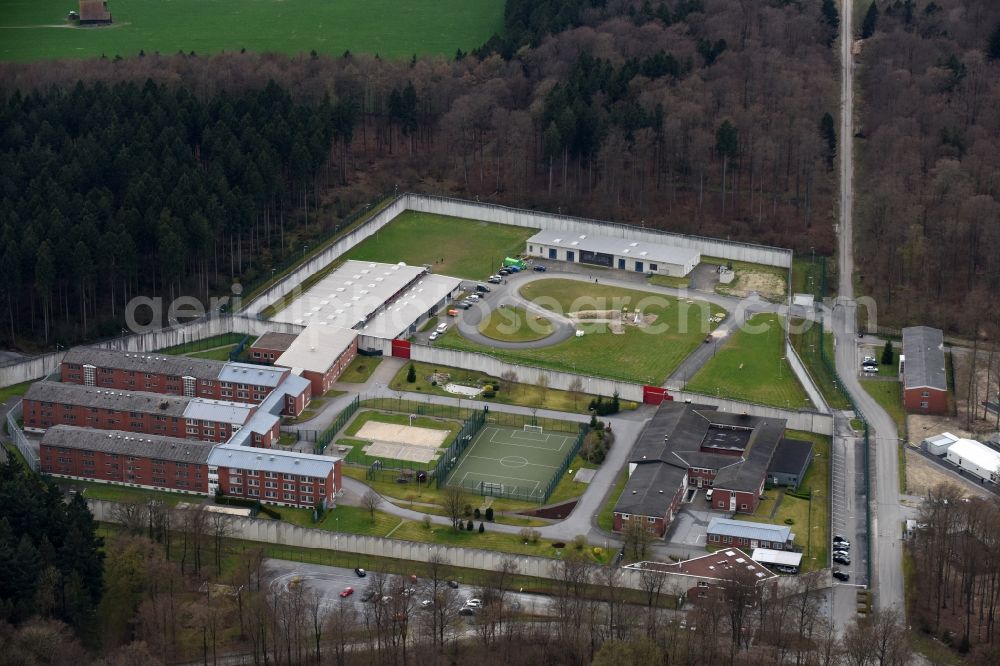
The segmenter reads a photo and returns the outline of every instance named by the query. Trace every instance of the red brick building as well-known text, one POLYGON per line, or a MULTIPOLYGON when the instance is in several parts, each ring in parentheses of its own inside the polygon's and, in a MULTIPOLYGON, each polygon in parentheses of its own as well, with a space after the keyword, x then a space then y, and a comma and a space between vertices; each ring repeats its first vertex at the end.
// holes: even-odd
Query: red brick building
POLYGON ((298 334, 290 334, 274 332, 269 332, 256 339, 249 348, 248 353, 250 358, 254 361, 273 365, 275 360, 285 352, 298 336, 298 334))
POLYGON ((789 526, 726 519, 716 517, 711 520, 707 529, 707 546, 735 546, 743 548, 764 548, 776 550, 790 550, 793 546, 794 535, 789 526))
POLYGON ((31 385, 23 400, 23 417, 25 430, 40 432, 57 425, 67 425, 105 430, 116 430, 221 443, 227 441, 244 427, 249 427, 252 446, 269 447, 280 437, 280 417, 256 414, 257 406, 247 404, 151 393, 110 390, 57 382, 42 381, 31 385))
POLYGON ((306 328, 274 362, 275 366, 286 367, 311 382, 311 390, 314 395, 321 395, 329 391, 340 376, 357 354, 357 331, 317 324, 306 328))
MULTIPOLYGON (((242 363, 222 362, 188 357, 115 351, 99 348, 78 347, 68 351, 62 362, 60 372, 62 382, 127 391, 140 391, 257 404, 263 401, 289 375, 289 370, 242 363)), ((295 416, 301 412, 311 397, 311 393, 287 397, 283 413, 295 416)))
POLYGON ((713 489, 712 508, 732 512, 753 513, 760 500, 774 453, 783 436, 786 421, 722 412, 712 406, 664 402, 646 425, 633 450, 629 465, 629 478, 614 510, 614 530, 623 532, 629 521, 642 520, 660 537, 665 535, 689 487, 713 489))
POLYGON ((254 499, 275 504, 302 507, 311 507, 319 503, 328 507, 332 505, 336 493, 342 486, 341 458, 308 454, 279 450, 259 451, 231 445, 215 447, 208 459, 209 493, 215 493, 218 488, 226 495, 254 499))
POLYGON ((61 425, 57 425, 47 430, 40 443, 40 463, 42 472, 53 476, 83 479, 148 488, 202 494, 206 494, 208 489, 207 460, 213 446, 209 443, 156 435, 142 435, 118 430, 104 431, 61 425))
POLYGON ((646 561, 629 564, 623 568, 627 570, 655 572, 663 576, 662 593, 666 595, 682 595, 692 601, 711 599, 725 599, 725 588, 735 580, 752 581, 757 588, 776 584, 779 577, 738 548, 728 548, 697 557, 677 562, 658 562, 646 561))
POLYGON ((903 328, 902 335, 902 353, 900 357, 900 374, 903 385, 903 403, 908 412, 921 414, 945 414, 949 412, 947 376, 945 360, 943 334, 941 330, 923 326, 903 328))

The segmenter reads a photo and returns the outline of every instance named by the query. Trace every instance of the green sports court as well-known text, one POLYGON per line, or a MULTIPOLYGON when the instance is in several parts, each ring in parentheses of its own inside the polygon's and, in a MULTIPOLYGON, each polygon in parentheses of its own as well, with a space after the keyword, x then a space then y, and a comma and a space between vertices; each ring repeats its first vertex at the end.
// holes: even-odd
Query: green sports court
POLYGON ((544 501, 554 478, 562 473, 569 458, 575 454, 578 434, 549 431, 537 426, 509 427, 486 423, 462 455, 449 475, 448 485, 460 486, 477 494, 530 499, 544 501))

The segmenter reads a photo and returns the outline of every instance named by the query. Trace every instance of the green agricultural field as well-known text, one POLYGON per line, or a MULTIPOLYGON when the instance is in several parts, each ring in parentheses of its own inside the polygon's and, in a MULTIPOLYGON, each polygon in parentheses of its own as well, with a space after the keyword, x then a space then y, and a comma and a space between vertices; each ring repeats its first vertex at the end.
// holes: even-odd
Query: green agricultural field
POLYGON ((639 307, 644 315, 656 315, 656 319, 648 330, 625 325, 621 334, 612 333, 607 324, 591 323, 578 326, 587 334, 554 345, 533 349, 495 349, 469 341, 452 329, 434 343, 439 346, 489 354, 510 362, 623 380, 660 384, 704 338, 716 325, 708 321, 710 315, 725 313, 721 307, 701 301, 687 301, 664 295, 606 285, 566 279, 545 279, 531 282, 520 289, 521 295, 548 309, 562 313, 598 309, 616 310, 639 307))
POLYGON ((430 264, 434 273, 476 280, 484 280, 495 271, 505 256, 515 256, 525 252, 525 241, 538 230, 410 211, 406 211, 395 218, 391 223, 344 255, 344 259, 350 259, 392 263, 402 261, 412 265, 430 264))
POLYGON ((346 51, 377 54, 392 59, 427 54, 453 55, 458 48, 467 51, 483 44, 492 34, 502 32, 504 0, 331 0, 108 0, 108 7, 114 18, 111 26, 80 27, 67 21, 68 10, 77 8, 77 3, 52 0, 5 0, 0 19, 0 60, 27 60, 70 57, 133 56, 142 51, 167 55, 179 52, 202 54, 245 49, 260 52, 305 53, 312 51, 340 55, 346 51))
POLYGON ((499 308, 491 312, 489 317, 484 320, 479 328, 480 332, 488 338, 504 341, 522 342, 539 340, 549 336, 554 331, 554 327, 548 319, 531 315, 523 308, 513 307, 511 308, 499 308))
POLYGON ((686 387, 689 391, 787 408, 813 407, 811 402, 784 357, 784 320, 778 315, 768 313, 754 315, 748 322, 751 327, 766 329, 759 332, 743 329, 739 330, 729 338, 715 356, 687 383, 686 387))

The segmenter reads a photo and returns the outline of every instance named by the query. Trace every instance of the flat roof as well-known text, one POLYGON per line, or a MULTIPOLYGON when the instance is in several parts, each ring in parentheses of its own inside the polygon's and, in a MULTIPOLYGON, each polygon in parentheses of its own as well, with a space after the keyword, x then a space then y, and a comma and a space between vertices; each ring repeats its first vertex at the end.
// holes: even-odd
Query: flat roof
POLYGON ((251 344, 251 348, 258 348, 277 351, 284 351, 293 343, 298 336, 297 334, 274 332, 269 332, 260 336, 251 344))
POLYGON ((183 417, 191 398, 173 395, 136 391, 126 391, 50 381, 42 381, 33 383, 25 395, 25 399, 92 408, 111 409, 122 411, 150 413, 166 416, 183 417))
POLYGON ((41 445, 80 450, 96 451, 111 454, 140 456, 152 459, 205 464, 212 450, 213 444, 205 442, 151 434, 144 434, 115 430, 101 430, 64 425, 57 425, 48 429, 41 440, 41 445))
POLYGON ((305 325, 321 321, 330 326, 349 329, 362 325, 387 302, 391 300, 426 272, 425 268, 404 265, 349 260, 318 282, 285 308, 274 315, 273 320, 305 325))
POLYGON ((714 517, 709 523, 706 533, 749 539, 786 543, 791 537, 791 529, 787 526, 736 520, 714 517))
POLYGON ((281 368, 276 368, 254 364, 233 362, 226 362, 217 377, 219 381, 249 384, 273 388, 280 384, 287 371, 281 368))
POLYGON ((943 335, 942 330, 924 326, 902 328, 902 353, 905 357, 903 377, 904 388, 931 388, 947 392, 947 383, 943 345, 943 335))
POLYGON ((795 552, 761 548, 757 548, 753 550, 752 559, 764 564, 773 564, 783 566, 801 567, 802 553, 795 552))
POLYGON ((1000 452, 993 449, 975 440, 960 438, 948 448, 947 455, 960 457, 971 462, 982 469, 995 473, 1000 472, 1000 452))
POLYGON ((564 231, 543 230, 530 237, 526 242, 572 250, 596 252, 648 262, 660 262, 683 266, 700 261, 700 251, 666 244, 643 241, 633 241, 626 239, 590 234, 580 234, 564 231))
POLYGON ((396 338, 405 333, 414 322, 460 286, 463 280, 448 276, 433 274, 425 274, 383 310, 362 327, 363 334, 388 339, 396 338))
POLYGON ((314 324, 310 324, 274 362, 275 365, 300 370, 322 373, 327 372, 351 345, 358 335, 356 330, 314 324))
POLYGON ((700 578, 722 580, 730 577, 736 568, 741 568, 753 574, 759 583, 776 578, 776 574, 768 570, 739 548, 727 548, 704 555, 679 562, 669 563, 647 561, 626 565, 625 569, 651 570, 667 574, 684 575, 700 578))
POLYGON ((67 351, 63 359, 63 363, 68 363, 129 371, 160 374, 181 377, 188 376, 205 380, 215 380, 225 364, 219 361, 182 356, 175 356, 158 353, 149 353, 127 352, 96 347, 76 347, 67 351))
POLYGON ((245 424, 254 411, 256 406, 250 404, 201 398, 192 398, 184 411, 184 418, 240 425, 245 424))
POLYGON ((251 470, 304 475, 325 478, 331 473, 336 462, 343 458, 339 456, 326 456, 274 449, 253 448, 228 443, 217 447, 211 453, 207 461, 210 466, 220 466, 251 470))

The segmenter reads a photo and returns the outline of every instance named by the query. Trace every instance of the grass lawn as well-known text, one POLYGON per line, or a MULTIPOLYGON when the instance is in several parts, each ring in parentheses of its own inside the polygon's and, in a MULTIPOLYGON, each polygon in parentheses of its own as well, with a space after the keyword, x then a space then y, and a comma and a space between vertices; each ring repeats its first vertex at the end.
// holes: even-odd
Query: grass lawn
MULTIPOLYGON (((245 336, 241 334, 232 333, 228 333, 212 337, 186 343, 158 350, 157 353, 169 355, 187 355, 196 352, 203 352, 207 350, 214 350, 219 347, 230 345, 234 346, 239 344, 245 336)), ((228 361, 228 351, 226 358, 228 361)))
POLYGON ((614 519, 613 514, 614 507, 623 491, 628 479, 628 470, 623 468, 610 494, 601 508, 597 521, 598 527, 609 532, 613 531, 613 523, 614 519))
POLYGON ((400 425, 406 425, 448 432, 441 447, 448 446, 461 428, 461 424, 456 421, 444 420, 423 416, 419 416, 411 421, 410 415, 369 410, 363 410, 357 414, 345 429, 344 434, 349 437, 356 435, 367 422, 376 422, 400 425))
MULTIPOLYGON (((547 389, 531 384, 515 383, 509 386, 506 382, 480 372, 414 362, 417 378, 416 383, 405 382, 409 365, 403 367, 389 384, 390 388, 397 391, 406 391, 454 397, 438 386, 432 386, 427 378, 437 371, 449 373, 453 382, 464 385, 477 386, 483 382, 499 384, 500 390, 488 401, 506 404, 517 405, 575 413, 585 412, 593 396, 581 392, 577 394, 567 391, 547 389)), ((634 408, 633 402, 622 402, 622 409, 634 408)))
POLYGON ((902 387, 898 381, 887 381, 868 379, 860 379, 860 384, 890 416, 895 421, 899 437, 906 437, 906 416, 902 401, 902 387))
MULTIPOLYGON (((495 271, 505 257, 524 253, 526 240, 538 230, 410 211, 404 211, 388 225, 347 252, 343 258, 349 259, 393 263, 402 261, 412 265, 430 264, 434 273, 476 280, 484 280, 495 271)), ((467 5, 478 6, 475 2, 467 5)))
POLYGON ((419 332, 424 332, 433 329, 437 325, 438 317, 436 316, 432 316, 419 328, 419 332))
POLYGON ((229 345, 201 352, 194 352, 186 355, 191 357, 198 358, 221 361, 229 361, 230 353, 239 345, 229 345))
POLYGON ((338 379, 338 382, 353 383, 363 383, 367 381, 382 361, 382 357, 378 356, 357 356, 344 371, 338 379))
POLYGON ((735 274, 735 279, 729 284, 716 284, 715 292, 726 295, 745 296, 747 291, 756 291, 764 298, 773 302, 786 302, 787 298, 788 276, 788 270, 780 267, 725 259, 716 257, 701 256, 702 263, 731 266, 735 274))
POLYGON ((535 341, 548 337, 555 329, 549 320, 538 315, 531 315, 526 309, 518 307, 501 307, 492 311, 489 316, 480 324, 479 331, 488 338, 502 341, 519 342, 535 341))
POLYGON ((328 400, 324 397, 312 397, 308 406, 300 414, 295 417, 285 417, 283 422, 286 424, 300 424, 315 418, 325 405, 328 400))
MULTIPOLYGON (((363 508, 343 505, 339 505, 335 508, 326 512, 322 520, 318 523, 312 522, 312 510, 303 508, 299 509, 280 507, 275 508, 281 515, 283 520, 300 526, 341 532, 374 536, 385 536, 400 524, 401 519, 385 512, 376 510, 373 519, 368 511, 363 508)), ((259 517, 265 517, 261 513, 259 517)))
MULTIPOLYGON (((835 375, 830 366, 822 361, 820 345, 832 364, 833 354, 833 338, 832 333, 823 330, 823 339, 820 343, 820 326, 811 324, 805 331, 790 333, 790 340, 818 389, 823 395, 828 404, 834 409, 851 409, 851 404, 839 386, 835 375)), ((793 329, 797 331, 802 319, 792 319, 793 329)))
POLYGON ((452 328, 434 344, 444 347, 483 353, 511 362, 622 380, 661 384, 667 377, 716 325, 708 316, 725 312, 722 308, 702 301, 687 301, 660 294, 564 279, 545 279, 532 282, 521 288, 520 294, 549 309, 564 312, 593 309, 619 310, 623 307, 640 308, 643 313, 659 317, 648 330, 625 325, 623 334, 612 334, 606 324, 586 324, 579 326, 586 334, 545 348, 517 350, 496 349, 469 341, 452 328))
POLYGON ((9 386, 8 387, 0 388, 0 402, 4 402, 9 398, 17 396, 19 397, 24 395, 31 386, 33 382, 26 382, 9 386))
POLYGON ((761 313, 750 318, 749 327, 767 328, 754 333, 744 327, 729 338, 718 353, 687 383, 686 388, 691 391, 793 409, 813 406, 784 356, 784 333, 783 320, 780 316, 769 313, 761 313))
POLYGON ((883 364, 882 361, 883 346, 870 346, 863 349, 863 356, 871 356, 877 359, 879 371, 878 375, 882 377, 898 377, 898 367, 900 348, 893 348, 893 362, 888 364, 883 364))
POLYGON ((54 0, 11 0, 5 3, 0 29, 6 28, 0 48, 0 59, 21 60, 63 57, 129 56, 139 52, 171 54, 194 51, 199 54, 245 49, 262 52, 307 53, 312 50, 339 56, 347 50, 360 53, 376 53, 389 58, 408 57, 412 54, 440 54, 452 56, 458 47, 467 51, 484 43, 493 32, 502 33, 504 4, 503 0, 410 0, 404 3, 392 0, 341 0, 337 2, 315 2, 311 0, 213 0, 112 0, 107 4, 115 20, 112 26, 65 29, 67 11, 77 6, 54 0))
POLYGON ((659 286, 674 288, 688 288, 690 285, 690 278, 686 277, 678 277, 662 275, 652 275, 649 279, 649 284, 659 286))
POLYGON ((181 502, 197 504, 205 501, 206 496, 165 492, 73 479, 66 479, 52 478, 58 485, 69 487, 85 487, 84 499, 98 499, 124 503, 143 503, 152 499, 159 500, 169 505, 173 506, 181 502))

